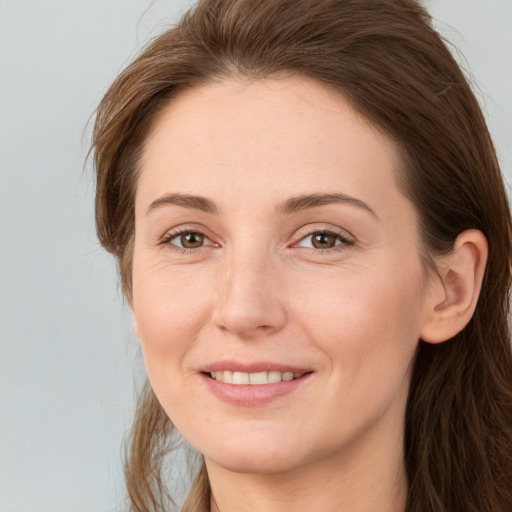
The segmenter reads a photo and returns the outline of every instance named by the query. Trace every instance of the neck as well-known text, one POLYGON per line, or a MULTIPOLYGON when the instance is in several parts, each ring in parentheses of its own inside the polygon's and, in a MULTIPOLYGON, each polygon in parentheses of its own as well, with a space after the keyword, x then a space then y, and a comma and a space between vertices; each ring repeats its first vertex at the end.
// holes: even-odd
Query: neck
POLYGON ((399 428, 394 438, 383 444, 381 436, 373 436, 373 439, 361 439, 348 452, 329 460, 323 459, 318 462, 304 465, 286 472, 269 474, 256 474, 232 472, 206 459, 207 468, 212 490, 212 501, 211 512, 280 512, 284 510, 305 510, 312 512, 399 512, 405 510, 407 490, 407 482, 403 460, 403 433, 399 428))

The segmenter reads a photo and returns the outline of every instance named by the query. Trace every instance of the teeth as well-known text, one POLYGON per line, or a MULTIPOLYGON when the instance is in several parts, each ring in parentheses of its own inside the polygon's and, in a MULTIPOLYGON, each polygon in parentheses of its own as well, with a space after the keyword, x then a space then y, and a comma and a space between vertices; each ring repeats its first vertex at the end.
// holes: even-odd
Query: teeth
POLYGON ((272 383, 276 383, 281 382, 282 378, 282 372, 276 371, 269 371, 268 374, 268 378, 267 382, 272 383))
POLYGON ((213 379, 226 383, 238 385, 245 385, 249 384, 254 385, 262 385, 272 383, 277 383, 283 381, 290 381, 300 377, 304 374, 298 373, 274 371, 250 373, 234 371, 236 372, 225 370, 227 371, 215 371, 210 374, 213 379))
POLYGON ((249 383, 253 385, 267 384, 268 380, 268 376, 267 372, 260 372, 256 373, 252 373, 248 374, 249 379, 249 383))
POLYGON ((242 372, 233 372, 233 374, 232 383, 235 384, 239 385, 244 384, 249 384, 250 382, 250 374, 242 372))

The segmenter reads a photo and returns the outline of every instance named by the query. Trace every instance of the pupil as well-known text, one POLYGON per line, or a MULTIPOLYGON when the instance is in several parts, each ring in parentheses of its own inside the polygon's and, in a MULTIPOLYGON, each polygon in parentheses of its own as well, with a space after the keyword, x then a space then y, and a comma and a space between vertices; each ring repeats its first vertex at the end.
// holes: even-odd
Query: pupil
POLYGON ((334 247, 335 243, 335 238, 333 235, 325 233, 322 233, 314 235, 313 240, 313 244, 315 248, 329 248, 334 247))
POLYGON ((197 233, 186 233, 181 236, 181 243, 183 247, 188 248, 196 248, 202 246, 204 239, 204 238, 201 234, 197 233))

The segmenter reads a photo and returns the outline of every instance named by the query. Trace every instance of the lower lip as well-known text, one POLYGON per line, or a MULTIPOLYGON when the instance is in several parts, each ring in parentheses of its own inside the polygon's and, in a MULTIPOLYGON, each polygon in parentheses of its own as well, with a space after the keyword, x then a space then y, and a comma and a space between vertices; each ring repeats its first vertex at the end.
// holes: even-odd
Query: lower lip
POLYGON ((290 394, 306 382, 311 375, 311 373, 306 374, 299 378, 288 381, 282 381, 278 383, 265 384, 261 385, 237 385, 225 383, 212 378, 207 374, 201 374, 201 375, 209 389, 216 397, 225 402, 239 406, 252 407, 267 404, 283 396, 290 394))

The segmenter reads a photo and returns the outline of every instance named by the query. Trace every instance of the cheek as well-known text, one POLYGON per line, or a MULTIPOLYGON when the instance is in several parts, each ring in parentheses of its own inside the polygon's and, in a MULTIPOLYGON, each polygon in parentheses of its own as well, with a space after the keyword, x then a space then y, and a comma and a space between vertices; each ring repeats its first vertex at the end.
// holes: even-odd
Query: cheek
POLYGON ((319 277, 307 284, 308 293, 303 289, 296 292, 307 298, 299 303, 301 311, 296 314, 310 338, 315 340, 331 360, 331 367, 343 367, 342 378, 349 380, 366 379, 370 384, 385 377, 401 379, 408 369, 418 343, 421 324, 421 311, 424 287, 420 266, 410 268, 380 267, 377 271, 348 272, 335 278, 331 276, 319 277))
POLYGON ((421 287, 415 285, 414 276, 403 276, 387 273, 362 274, 356 279, 338 279, 339 285, 333 286, 332 280, 317 280, 309 302, 303 304, 301 329, 316 345, 326 357, 326 363, 322 370, 329 383, 318 400, 320 411, 324 411, 325 417, 319 417, 318 422, 330 426, 333 438, 342 437, 350 438, 378 420, 388 411, 393 410, 399 418, 403 417, 410 379, 410 373, 418 342, 420 321, 421 287), (340 421, 340 417, 350 418, 349 422, 340 421))
POLYGON ((179 364, 188 350, 194 345, 198 333, 209 314, 209 310, 205 304, 206 298, 211 296, 211 283, 203 276, 180 269, 171 271, 167 268, 156 267, 143 269, 134 266, 133 291, 133 304, 132 308, 135 322, 137 326, 137 334, 141 342, 147 368, 149 373, 163 361, 179 364))

